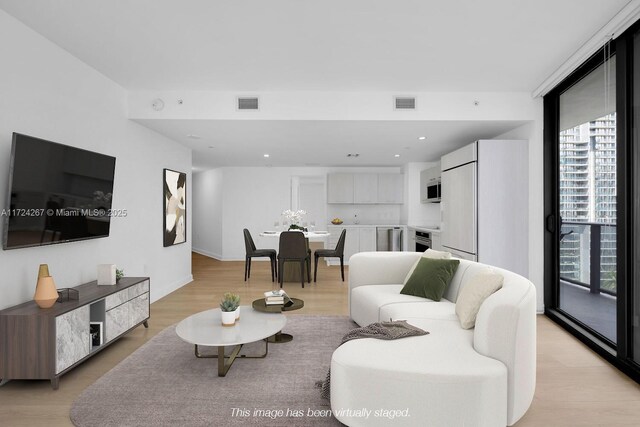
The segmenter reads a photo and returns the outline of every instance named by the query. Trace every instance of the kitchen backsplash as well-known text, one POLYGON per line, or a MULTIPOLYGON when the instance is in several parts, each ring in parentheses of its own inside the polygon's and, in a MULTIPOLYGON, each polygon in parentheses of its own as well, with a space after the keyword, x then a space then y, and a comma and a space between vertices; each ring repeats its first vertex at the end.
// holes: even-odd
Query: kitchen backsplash
POLYGON ((390 224, 388 225, 400 224, 401 212, 401 205, 333 205, 329 204, 327 211, 329 221, 334 218, 339 218, 343 220, 345 224, 354 224, 357 216, 357 220, 359 224, 390 224))
POLYGON ((420 225, 424 226, 431 225, 440 225, 441 221, 441 216, 440 212, 441 206, 439 203, 429 203, 427 204, 423 204, 417 205, 415 209, 412 212, 412 214, 409 220, 409 225, 420 225))

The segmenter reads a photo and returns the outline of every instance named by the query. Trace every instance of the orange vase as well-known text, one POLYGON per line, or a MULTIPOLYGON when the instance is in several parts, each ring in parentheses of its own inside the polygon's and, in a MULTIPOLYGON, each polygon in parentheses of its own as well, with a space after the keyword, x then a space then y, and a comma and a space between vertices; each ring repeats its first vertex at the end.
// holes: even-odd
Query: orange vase
POLYGON ((40 278, 39 276, 34 297, 36 304, 41 308, 49 308, 53 306, 58 298, 58 293, 54 282, 52 276, 45 276, 40 278))

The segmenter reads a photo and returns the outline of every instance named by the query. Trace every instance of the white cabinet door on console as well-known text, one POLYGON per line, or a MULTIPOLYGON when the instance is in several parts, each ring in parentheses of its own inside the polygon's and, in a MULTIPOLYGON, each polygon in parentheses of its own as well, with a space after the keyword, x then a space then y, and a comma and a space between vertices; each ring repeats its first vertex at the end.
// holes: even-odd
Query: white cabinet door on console
POLYGON ((107 311, 124 303, 130 299, 129 294, 129 289, 125 289, 113 294, 106 297, 105 302, 105 308, 107 311))
POLYGON ((129 316, 130 316, 129 323, 130 327, 140 323, 149 317, 149 293, 145 293, 130 301, 129 316))
POLYGON ((90 315, 90 307, 87 305, 56 317, 56 374, 61 372, 89 354, 90 350, 90 333, 89 329, 90 315))
POLYGON ((130 314, 130 303, 126 302, 106 312, 105 327, 105 335, 107 343, 127 330, 131 327, 130 322, 131 315, 130 314))

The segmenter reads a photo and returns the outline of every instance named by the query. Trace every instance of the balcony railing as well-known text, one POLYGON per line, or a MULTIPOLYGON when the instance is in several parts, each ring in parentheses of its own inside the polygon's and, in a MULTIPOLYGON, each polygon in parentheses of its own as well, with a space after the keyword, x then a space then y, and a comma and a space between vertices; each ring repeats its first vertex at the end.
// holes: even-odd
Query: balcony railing
POLYGON ((617 291, 615 261, 616 251, 616 224, 608 223, 580 222, 563 221, 561 229, 560 254, 560 279, 581 286, 589 288, 591 293, 603 293, 615 296, 617 291))

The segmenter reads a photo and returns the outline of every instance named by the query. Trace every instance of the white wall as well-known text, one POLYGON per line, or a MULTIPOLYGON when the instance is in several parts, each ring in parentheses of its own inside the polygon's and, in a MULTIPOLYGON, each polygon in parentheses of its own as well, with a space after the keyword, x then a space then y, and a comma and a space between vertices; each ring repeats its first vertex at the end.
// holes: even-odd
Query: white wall
POLYGON ((268 120, 448 120, 531 120, 535 107, 529 92, 412 92, 411 95, 416 97, 418 108, 414 111, 397 111, 392 108, 393 98, 398 92, 327 92, 321 91, 259 92, 261 109, 259 113, 239 113, 234 107, 237 96, 243 96, 238 92, 196 91, 155 91, 131 91, 128 98, 129 114, 130 119, 157 119, 268 120), (161 111, 156 111, 150 106, 156 97, 165 100, 165 108, 161 111), (178 105, 177 99, 182 99, 183 103, 178 105), (475 106, 474 101, 480 102, 475 106))
POLYGON ((544 209, 543 156, 543 106, 542 99, 536 99, 536 120, 497 137, 494 139, 525 139, 529 141, 529 211, 527 215, 523 215, 523 221, 528 220, 529 246, 529 279, 536 285, 537 295, 537 308, 539 312, 544 312, 544 209))
MULTIPOLYGON (((126 92, 119 86, 5 13, 0 11, 0 134, 0 206, 6 207, 12 132, 19 132, 117 157, 114 188, 113 209, 128 209, 128 217, 112 219, 111 235, 107 238, 51 246, 0 251, 0 309, 32 299, 39 263, 47 263, 58 287, 71 287, 96 279, 96 265, 103 263, 115 263, 130 276, 150 276, 152 281, 151 299, 156 300, 191 280, 191 217, 187 218, 188 243, 163 249, 162 232, 162 171, 164 167, 186 172, 189 191, 191 182, 191 153, 188 149, 126 119, 126 92)), ((190 192, 187 196, 189 214, 191 196, 190 192)))
MULTIPOLYGON (((273 229, 276 221, 282 222, 281 212, 291 207, 292 176, 324 176, 332 172, 361 173, 380 173, 401 172, 399 167, 355 168, 302 167, 225 167, 194 175, 194 198, 211 197, 216 198, 221 190, 222 195, 221 204, 222 208, 221 217, 214 213, 212 220, 209 210, 214 201, 194 202, 194 250, 218 259, 231 260, 244 260, 245 252, 242 230, 246 227, 251 232, 257 246, 262 248, 277 247, 277 239, 257 236, 261 231, 273 229), (221 225, 221 234, 210 231, 213 223, 221 225)), ((327 205, 327 221, 338 213, 344 218, 346 223, 352 222, 352 212, 358 212, 363 224, 381 222, 389 224, 399 224, 401 205, 327 205)), ((322 228, 322 224, 315 224, 318 230, 322 228)))
POLYGON ((193 242, 192 246, 194 251, 217 259, 222 259, 222 215, 223 197, 222 172, 219 168, 194 174, 192 191, 193 193, 192 213, 193 219, 193 242))

